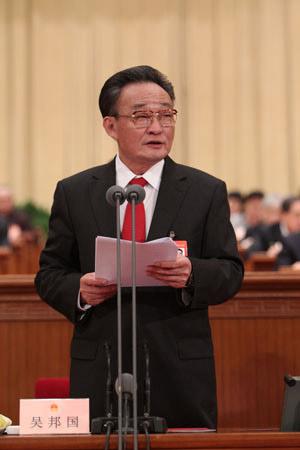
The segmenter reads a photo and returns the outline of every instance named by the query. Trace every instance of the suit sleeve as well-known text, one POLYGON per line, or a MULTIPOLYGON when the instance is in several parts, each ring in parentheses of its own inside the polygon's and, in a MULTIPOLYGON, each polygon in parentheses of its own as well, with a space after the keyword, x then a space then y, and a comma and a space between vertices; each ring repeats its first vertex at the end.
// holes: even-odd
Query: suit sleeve
POLYGON ((203 250, 200 257, 191 257, 192 269, 193 276, 192 287, 190 291, 191 300, 190 307, 192 308, 206 307, 210 305, 221 303, 230 298, 240 289, 243 278, 244 270, 243 265, 238 254, 235 234, 232 226, 230 222, 230 217, 226 186, 224 182, 219 182, 215 188, 207 215, 203 239, 203 250))
POLYGON ((291 245, 290 244, 290 238, 284 238, 282 244, 283 242, 283 247, 277 258, 277 266, 279 267, 292 265, 297 260, 296 255, 293 254, 293 250, 291 245))
POLYGON ((65 195, 63 184, 59 181, 54 195, 54 199, 49 222, 49 230, 47 242, 40 258, 40 269, 35 278, 35 284, 40 297, 47 303, 65 316, 74 323, 79 317, 77 306, 77 300, 81 276, 78 252, 78 249, 65 195))

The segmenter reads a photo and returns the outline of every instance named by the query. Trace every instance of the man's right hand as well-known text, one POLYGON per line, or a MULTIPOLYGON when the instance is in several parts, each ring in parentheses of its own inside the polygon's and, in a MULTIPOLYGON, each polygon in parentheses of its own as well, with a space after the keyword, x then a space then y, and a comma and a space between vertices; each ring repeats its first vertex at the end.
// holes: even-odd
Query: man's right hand
POLYGON ((117 288, 116 284, 108 284, 107 280, 95 277, 95 272, 91 273, 87 273, 81 277, 80 282, 80 294, 82 303, 85 303, 90 305, 95 306, 114 296, 117 292, 117 288))

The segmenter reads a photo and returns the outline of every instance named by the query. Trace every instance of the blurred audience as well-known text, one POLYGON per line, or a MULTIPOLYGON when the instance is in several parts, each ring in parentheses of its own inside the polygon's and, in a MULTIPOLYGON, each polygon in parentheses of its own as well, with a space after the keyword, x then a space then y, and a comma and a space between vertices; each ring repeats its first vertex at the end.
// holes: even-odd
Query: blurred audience
POLYGON ((245 235, 245 222, 243 208, 243 197, 240 191, 232 191, 228 193, 228 198, 230 210, 230 220, 232 224, 236 234, 237 240, 239 241, 243 239, 245 235))
POLYGON ((262 206, 262 218, 263 224, 267 226, 280 222, 281 210, 281 206, 283 199, 280 195, 274 193, 272 194, 266 194, 263 199, 262 206))
POLYGON ((247 235, 252 236, 255 232, 256 228, 261 226, 263 223, 263 207, 264 193, 261 191, 253 191, 244 197, 244 212, 245 222, 247 230, 247 235))
POLYGON ((282 201, 280 213, 279 221, 264 227, 261 231, 261 233, 255 244, 255 251, 267 251, 271 255, 277 256, 284 247, 285 245, 285 239, 292 233, 300 232, 300 197, 289 197, 282 201))
POLYGON ((4 186, 0 186, 0 217, 1 221, 7 223, 7 240, 8 244, 13 246, 17 246, 21 245, 25 241, 32 241, 36 239, 36 234, 34 229, 31 223, 30 219, 26 213, 16 208, 14 202, 12 191, 8 187, 4 186))
POLYGON ((300 270, 300 232, 296 233, 293 233, 284 238, 284 243, 282 252, 278 256, 278 267, 285 266, 290 266, 296 270, 300 270))
POLYGON ((278 258, 278 266, 293 264, 293 268, 300 268, 300 240, 299 236, 300 232, 300 196, 291 196, 283 200, 278 194, 270 194, 264 195, 263 191, 253 191, 244 197, 239 191, 229 192, 228 198, 231 214, 231 221, 235 230, 240 249, 245 259, 249 258, 253 253, 260 252, 265 252, 270 256, 278 258))
POLYGON ((244 230, 244 236, 240 240, 238 235, 237 237, 240 243, 240 247, 246 252, 245 255, 246 259, 250 255, 253 245, 255 245, 256 241, 259 237, 262 229, 264 225, 263 222, 263 206, 264 192, 257 190, 257 191, 253 191, 244 197, 244 223, 245 221, 244 230))
POLYGON ((0 217, 0 246, 5 246, 8 244, 8 240, 7 233, 8 229, 6 220, 0 217))

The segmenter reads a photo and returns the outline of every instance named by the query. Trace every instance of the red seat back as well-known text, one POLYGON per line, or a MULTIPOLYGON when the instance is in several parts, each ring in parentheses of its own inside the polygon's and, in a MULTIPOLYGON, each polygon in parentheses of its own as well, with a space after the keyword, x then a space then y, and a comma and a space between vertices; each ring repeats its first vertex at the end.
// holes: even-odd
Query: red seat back
POLYGON ((35 387, 35 398, 69 398, 70 394, 70 387, 69 378, 65 377, 59 378, 40 378, 36 380, 35 387))

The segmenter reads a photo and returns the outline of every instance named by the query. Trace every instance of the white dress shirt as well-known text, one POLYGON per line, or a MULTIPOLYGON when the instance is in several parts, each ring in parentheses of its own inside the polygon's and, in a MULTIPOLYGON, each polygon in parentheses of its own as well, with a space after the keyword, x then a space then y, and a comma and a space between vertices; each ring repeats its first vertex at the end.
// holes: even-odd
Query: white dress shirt
MULTIPOLYGON (((142 176, 147 182, 148 184, 144 187, 146 195, 144 201, 145 212, 146 218, 146 236, 148 235, 154 211, 156 203, 161 180, 164 164, 164 160, 161 160, 150 168, 149 170, 145 172, 142 176)), ((125 189, 133 178, 137 178, 141 177, 133 173, 121 160, 117 154, 116 161, 116 185, 117 185, 125 189)), ((121 206, 120 211, 120 216, 121 228, 122 230, 127 202, 126 200, 121 206)))

